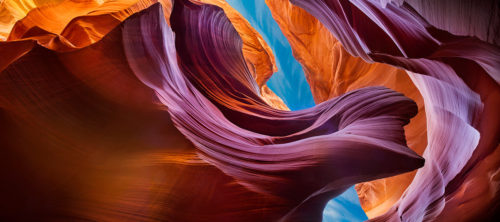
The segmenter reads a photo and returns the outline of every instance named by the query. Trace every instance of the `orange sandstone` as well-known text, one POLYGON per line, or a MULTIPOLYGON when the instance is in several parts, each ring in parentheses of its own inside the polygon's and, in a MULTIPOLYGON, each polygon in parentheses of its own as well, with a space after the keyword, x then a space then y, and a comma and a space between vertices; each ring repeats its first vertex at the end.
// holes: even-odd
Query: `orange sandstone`
MULTIPOLYGON (((134 13, 146 8, 158 0, 138 0, 102 1, 87 0, 75 2, 58 0, 36 1, 28 0, 22 1, 8 0, 0 3, 0 39, 11 41, 31 39, 37 41, 37 43, 47 48, 59 51, 69 51, 88 46, 98 41, 121 22, 134 13)), ((265 84, 272 74, 277 71, 272 51, 259 34, 239 13, 223 0, 192 0, 196 2, 216 5, 222 8, 243 40, 243 53, 249 68, 258 84, 261 91, 261 97, 273 107, 279 109, 288 109, 281 99, 272 92, 265 84)), ((172 5, 171 0, 161 0, 165 16, 168 22, 172 5)), ((11 53, 14 59, 25 51, 11 53)))
MULTIPOLYGON (((315 18, 304 10, 292 4, 287 0, 266 0, 274 18, 289 41, 295 57, 302 65, 316 103, 322 102, 352 90, 368 86, 382 85, 402 93, 412 99, 418 104, 419 112, 405 128, 408 146, 421 155, 427 144, 425 111, 422 97, 404 70, 381 63, 368 63, 360 58, 354 57, 347 53, 342 46, 328 30, 315 18)), ((400 197, 415 175, 415 171, 409 173, 365 183, 358 184, 356 187, 362 206, 369 218, 377 216, 388 210, 400 197)))

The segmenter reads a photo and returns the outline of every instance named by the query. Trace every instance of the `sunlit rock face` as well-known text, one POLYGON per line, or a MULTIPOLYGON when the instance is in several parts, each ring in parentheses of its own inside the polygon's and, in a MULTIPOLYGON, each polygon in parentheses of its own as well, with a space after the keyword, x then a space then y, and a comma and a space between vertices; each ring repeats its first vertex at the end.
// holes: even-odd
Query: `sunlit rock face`
MULTIPOLYGON (((500 170, 500 49, 492 44, 498 39, 479 31, 442 30, 453 21, 433 22, 433 8, 418 2, 319 0, 265 0, 302 66, 317 106, 292 112, 265 83, 277 69, 272 51, 257 31, 234 9, 223 0, 123 1, 6 1, 0 4, 0 34, 5 41, 0 41, 0 107, 1 191, 0 217, 8 221, 65 221, 69 220, 132 221, 320 221, 326 203, 355 184, 362 206, 369 218, 376 221, 467 221, 491 219, 498 207, 500 170), (481 39, 459 36, 453 34, 471 34, 481 39)), ((484 29, 497 29, 491 24, 484 29)))
MULTIPOLYGON (((403 93, 415 101, 419 108, 419 112, 405 128, 405 132, 409 147, 421 155, 427 144, 424 102, 419 92, 405 71, 395 67, 380 63, 369 63, 358 57, 351 56, 321 22, 304 10, 292 4, 286 0, 266 0, 273 14, 289 40, 296 56, 303 66, 314 97, 317 103, 320 103, 358 88, 382 85, 403 93)), ((413 179, 415 172, 367 183, 362 183, 357 185, 362 205, 368 216, 375 215, 379 212, 384 212, 396 202, 413 179)))
MULTIPOLYGON (((418 171, 412 182, 403 195, 389 211, 382 214, 372 215, 376 221, 397 220, 409 221, 432 220, 472 220, 479 217, 490 217, 493 211, 487 207, 475 208, 471 205, 480 201, 482 206, 496 206, 498 199, 498 157, 494 154, 498 149, 499 133, 498 120, 499 96, 499 64, 500 56, 498 48, 473 38, 455 36, 436 29, 429 24, 406 4, 399 6, 393 3, 385 4, 367 1, 339 1, 317 0, 309 2, 291 1, 317 18, 342 44, 351 55, 358 56, 369 62, 383 62, 405 69, 422 96, 424 101, 427 123, 427 146, 423 154, 427 164, 418 171)), ((374 182, 375 187, 385 187, 374 182)))

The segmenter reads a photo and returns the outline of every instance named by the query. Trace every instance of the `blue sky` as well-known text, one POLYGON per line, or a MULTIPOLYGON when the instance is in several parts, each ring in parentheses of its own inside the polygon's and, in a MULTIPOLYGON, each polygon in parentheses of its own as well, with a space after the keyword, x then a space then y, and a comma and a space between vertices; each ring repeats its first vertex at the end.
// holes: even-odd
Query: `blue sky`
POLYGON ((288 107, 292 110, 298 110, 308 108, 314 106, 314 101, 308 84, 305 78, 302 66, 293 57, 291 48, 287 40, 272 17, 271 13, 264 0, 226 0, 231 6, 240 12, 261 35, 271 48, 276 58, 276 64, 278 68, 278 72, 274 73, 267 83, 270 88, 279 96, 280 96, 288 107))
MULTIPOLYGON (((278 25, 272 17, 271 13, 264 0, 226 0, 231 6, 240 12, 261 35, 271 48, 276 59, 278 70, 269 80, 267 84, 277 95, 281 97, 288 107, 292 110, 298 110, 308 108, 314 106, 314 101, 308 84, 305 78, 303 70, 301 66, 293 56, 291 48, 286 38, 281 31, 278 25)), ((329 201, 323 212, 323 221, 329 222, 331 221, 340 222, 363 221, 368 219, 360 205, 359 199, 353 186, 341 195, 329 201)))

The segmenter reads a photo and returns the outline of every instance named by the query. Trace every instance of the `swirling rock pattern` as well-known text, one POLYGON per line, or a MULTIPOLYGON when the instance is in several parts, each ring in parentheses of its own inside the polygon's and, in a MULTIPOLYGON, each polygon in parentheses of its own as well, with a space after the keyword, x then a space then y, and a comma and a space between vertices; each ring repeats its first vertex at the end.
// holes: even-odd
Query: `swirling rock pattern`
MULTIPOLYGON (((429 24, 406 4, 399 6, 393 3, 382 5, 378 2, 366 1, 340 1, 317 0, 308 2, 290 1, 303 8, 321 21, 352 55, 359 56, 365 60, 382 62, 406 69, 410 77, 422 95, 426 109, 428 144, 423 155, 427 159, 426 166, 418 171, 412 183, 398 202, 385 214, 375 219, 380 221, 393 220, 411 221, 453 219, 471 220, 478 217, 489 217, 493 212, 489 209, 468 207, 469 213, 460 212, 461 207, 453 208, 461 200, 480 198, 488 204, 495 206, 498 200, 497 189, 497 179, 490 176, 497 174, 499 163, 489 164, 489 168, 475 175, 468 172, 472 169, 479 168, 480 161, 489 158, 497 159, 492 155, 498 148, 499 135, 498 120, 498 109, 500 100, 498 75, 500 57, 498 48, 472 38, 454 36, 448 33, 436 29, 429 24), (489 186, 470 187, 469 181, 479 180, 486 176, 489 186), (468 189, 479 189, 474 193, 478 196, 465 195, 458 190, 468 189)), ((470 203, 462 203, 464 208, 470 203)))
POLYGON ((0 143, 2 158, 0 168, 3 220, 65 221, 70 220, 130 221, 320 221, 325 203, 356 183, 363 206, 373 221, 409 221, 490 218, 498 201, 500 108, 500 49, 474 38, 456 36, 432 26, 405 2, 322 0, 300 1, 266 0, 275 18, 291 44, 296 58, 303 66, 317 105, 306 110, 292 111, 265 84, 276 68, 271 49, 243 17, 222 0, 126 1, 7 1, 0 6, 0 33, 6 41, 0 42, 0 143))
MULTIPOLYGON (((307 78, 317 103, 322 102, 352 90, 368 86, 375 86, 382 85, 402 93, 416 101, 419 108, 417 116, 413 118, 409 125, 404 128, 409 147, 421 155, 427 145, 425 111, 422 97, 405 71, 382 63, 368 63, 359 58, 350 55, 327 29, 315 18, 302 9, 285 0, 267 0, 267 3, 290 42, 299 61, 303 64, 307 78)), ((368 216, 374 215, 378 212, 384 212, 396 202, 414 177, 414 172, 393 177, 385 178, 381 180, 357 185, 361 202, 368 216)))

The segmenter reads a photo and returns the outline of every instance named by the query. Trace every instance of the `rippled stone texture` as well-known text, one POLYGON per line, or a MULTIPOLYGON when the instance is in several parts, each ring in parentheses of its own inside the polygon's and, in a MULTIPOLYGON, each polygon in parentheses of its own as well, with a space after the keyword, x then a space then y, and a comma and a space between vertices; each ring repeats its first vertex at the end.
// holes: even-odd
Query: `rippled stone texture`
MULTIPOLYGON (((430 23, 438 28, 452 33, 456 35, 475 36, 482 40, 500 46, 500 2, 493 0, 474 1, 472 0, 442 0, 438 1, 428 0, 396 0, 397 5, 405 3, 411 6, 430 23)), ((380 0, 381 3, 386 4, 393 0, 380 0)))
MULTIPOLYGON (((294 112, 274 109, 259 96, 261 88, 244 55, 243 40, 221 8, 211 5, 199 5, 180 0, 175 2, 169 26, 158 3, 130 16, 94 43, 87 46, 60 48, 39 40, 46 32, 16 41, 1 42, 0 49, 14 54, 2 60, 0 105, 3 155, 1 177, 7 180, 3 183, 5 218, 31 220, 65 220, 75 218, 86 220, 214 221, 255 220, 319 220, 326 202, 354 184, 410 171, 423 165, 423 159, 406 147, 403 128, 417 112, 417 107, 411 99, 385 87, 371 87, 352 91, 310 109, 294 112)), ((52 33, 54 38, 61 38, 62 34, 52 33)))
POLYGON ((431 26, 406 4, 399 6, 393 3, 384 5, 374 1, 351 1, 315 0, 306 2, 292 0, 291 2, 303 8, 317 18, 342 44, 351 55, 358 56, 369 62, 383 62, 405 69, 423 97, 426 111, 428 144, 423 154, 427 161, 425 166, 419 170, 405 193, 388 212, 374 219, 378 221, 395 220, 411 221, 430 220, 470 220, 489 217, 495 211, 487 207, 473 208, 472 204, 482 201, 484 205, 496 206, 498 199, 498 179, 497 175, 500 164, 494 154, 498 149, 500 119, 497 114, 500 106, 499 77, 500 53, 498 48, 473 38, 454 36, 431 26), (479 180, 487 183, 481 186, 471 187, 471 183, 479 180), (462 192, 468 189, 475 190, 468 195, 462 192), (455 207, 465 200, 470 200, 459 207, 455 207), (463 207, 469 210, 463 213, 463 207))
POLYGON ((277 69, 272 51, 257 31, 253 28, 250 25, 243 17, 224 0, 198 0, 197 2, 211 4, 221 7, 228 18, 242 39, 243 43, 242 50, 244 57, 255 80, 260 88, 260 92, 261 98, 274 108, 285 110, 290 110, 284 103, 265 83, 277 69))
MULTIPOLYGON (((99 40, 113 28, 130 15, 147 7, 158 0, 138 0, 110 2, 91 1, 45 1, 41 2, 19 1, 5 1, 0 6, 0 15, 5 19, 0 21, 0 35, 6 36, 11 41, 21 39, 34 39, 45 47, 59 51, 68 51, 87 46, 99 40)), ((271 91, 265 84, 267 80, 276 69, 274 58, 270 49, 260 36, 241 15, 229 6, 224 0, 203 0, 199 2, 217 5, 222 7, 244 41, 243 53, 257 82, 262 89, 261 95, 270 105, 280 109, 288 110, 284 102, 271 91)), ((172 3, 168 0, 160 0, 163 6, 163 10, 167 20, 169 19, 172 3)), ((18 52, 12 54, 14 58, 18 52)), ((11 54, 10 51, 4 54, 11 54)))
POLYGON ((7 1, 0 4, 0 35, 7 40, 0 43, 0 143, 2 160, 0 164, 2 219, 41 221, 67 220, 222 221, 320 221, 325 203, 356 183, 365 210, 374 221, 469 220, 487 220, 498 207, 500 107, 499 71, 500 49, 474 38, 460 37, 435 28, 403 1, 319 0, 304 1, 266 0, 275 18, 293 47, 294 54, 304 67, 317 104, 314 108, 291 112, 264 83, 276 69, 272 53, 260 36, 238 13, 222 0, 128 1, 7 1))
MULTIPOLYGON (((369 63, 359 58, 350 55, 327 29, 314 17, 302 9, 292 4, 287 0, 266 0, 274 17, 290 42, 294 51, 294 55, 303 66, 317 104, 329 99, 353 90, 368 86, 377 86, 382 85, 402 93, 416 101, 420 111, 405 129, 408 146, 416 152, 422 154, 427 144, 425 111, 423 99, 407 74, 403 69, 380 63, 369 63)), ((368 216, 376 215, 386 211, 399 199, 406 188, 411 182, 415 173, 411 173, 367 183, 358 184, 357 187, 361 202, 368 216)))
MULTIPOLYGON (((4 28, 0 31, 8 34, 8 41, 23 39, 34 39, 45 47, 59 51, 69 51, 73 49, 83 47, 95 42, 101 38, 122 21, 130 15, 147 7, 156 2, 156 0, 147 0, 99 1, 88 0, 80 1, 14 1, 9 0, 4 2, 0 7, 1 11, 7 15, 1 17, 13 16, 12 20, 0 22, 4 28)), ((171 4, 169 0, 165 1, 161 0, 166 7, 167 12, 171 4)))

